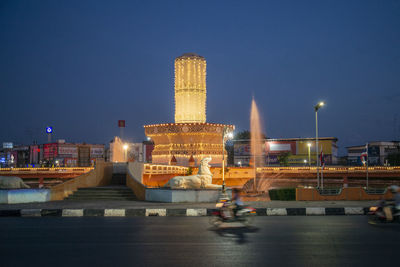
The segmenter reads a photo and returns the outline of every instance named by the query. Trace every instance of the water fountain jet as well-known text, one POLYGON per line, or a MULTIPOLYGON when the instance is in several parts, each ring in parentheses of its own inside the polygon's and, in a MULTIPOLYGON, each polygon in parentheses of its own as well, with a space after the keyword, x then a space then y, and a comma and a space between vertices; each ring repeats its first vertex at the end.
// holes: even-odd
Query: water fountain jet
POLYGON ((250 119, 250 123, 251 143, 250 141, 251 149, 251 153, 253 161, 254 173, 254 177, 253 184, 254 192, 257 192, 256 180, 257 176, 257 166, 261 166, 262 162, 262 152, 263 154, 262 147, 263 137, 261 129, 261 122, 259 113, 257 105, 253 96, 251 107, 250 119))

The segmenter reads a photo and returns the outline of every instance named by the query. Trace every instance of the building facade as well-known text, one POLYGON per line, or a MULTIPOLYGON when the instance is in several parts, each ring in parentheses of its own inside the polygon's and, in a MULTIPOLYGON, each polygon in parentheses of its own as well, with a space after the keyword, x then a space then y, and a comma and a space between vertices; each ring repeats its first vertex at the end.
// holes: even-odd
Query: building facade
MULTIPOLYGON (((255 161, 258 162, 262 162, 264 166, 276 166, 280 165, 279 158, 282 155, 286 154, 288 157, 288 161, 289 165, 305 166, 314 165, 316 164, 316 145, 315 138, 290 138, 286 139, 266 139, 261 141, 259 145, 262 146, 262 152, 261 159, 255 161)), ((334 137, 323 137, 318 139, 319 152, 320 154, 322 149, 326 166, 327 165, 334 165, 338 163, 338 150, 337 143, 338 139, 334 137)), ((252 158, 250 144, 250 140, 238 140, 234 142, 234 164, 237 166, 249 166, 251 158, 252 158)))
POLYGON ((66 167, 82 167, 93 166, 97 160, 104 159, 105 155, 104 144, 67 143, 63 140, 58 140, 57 142, 41 144, 34 144, 27 146, 26 145, 3 149, 0 152, 0 167, 24 167, 31 166, 35 167, 42 166, 53 167, 51 166, 66 167))
MULTIPOLYGON (((400 153, 400 141, 376 141, 374 142, 369 142, 368 145, 368 164, 372 166, 379 165, 381 166, 388 165, 387 159, 390 154, 395 153, 400 153)), ((348 165, 362 165, 361 154, 366 151, 367 145, 345 147, 347 148, 347 159, 348 165)))

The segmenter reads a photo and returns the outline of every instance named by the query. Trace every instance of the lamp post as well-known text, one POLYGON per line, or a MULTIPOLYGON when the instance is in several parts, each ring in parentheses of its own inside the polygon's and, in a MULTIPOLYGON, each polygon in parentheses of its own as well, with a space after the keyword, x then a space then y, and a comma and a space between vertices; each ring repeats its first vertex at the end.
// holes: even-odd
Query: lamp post
POLYGON ((224 158, 225 152, 225 143, 226 139, 231 139, 233 136, 233 134, 229 127, 225 126, 224 127, 222 137, 222 181, 222 191, 225 195, 225 181, 224 174, 225 156, 224 158))
POLYGON ((128 160, 127 161, 127 156, 128 144, 124 144, 123 146, 124 152, 124 161, 127 162, 128 160))
POLYGON ((309 166, 311 169, 311 160, 310 151, 311 143, 307 143, 308 149, 308 160, 309 166))
POLYGON ((316 129, 316 155, 317 173, 317 185, 318 189, 320 187, 319 174, 319 165, 318 148, 318 114, 318 110, 326 103, 322 102, 319 102, 318 104, 314 106, 315 113, 316 129))

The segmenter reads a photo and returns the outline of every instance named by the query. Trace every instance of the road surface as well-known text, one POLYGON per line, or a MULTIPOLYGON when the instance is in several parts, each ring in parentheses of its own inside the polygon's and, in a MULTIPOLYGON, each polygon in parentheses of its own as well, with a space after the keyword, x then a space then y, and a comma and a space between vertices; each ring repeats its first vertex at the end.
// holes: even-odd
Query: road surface
POLYGON ((122 218, 96 217, 64 218, 60 217, 24 218, 0 218, 0 266, 131 266, 274 266, 377 266, 386 263, 398 261, 397 251, 400 246, 400 224, 374 226, 367 224, 365 216, 293 216, 271 217, 255 217, 254 228, 245 228, 235 225, 225 226, 217 230, 210 227, 207 217, 126 217, 122 218))

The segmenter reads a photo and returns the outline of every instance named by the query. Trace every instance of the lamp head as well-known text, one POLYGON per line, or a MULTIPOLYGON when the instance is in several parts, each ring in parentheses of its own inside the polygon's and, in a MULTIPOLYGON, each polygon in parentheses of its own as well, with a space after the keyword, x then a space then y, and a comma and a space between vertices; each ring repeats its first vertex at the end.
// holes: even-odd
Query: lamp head
POLYGON ((315 111, 319 111, 317 110, 326 104, 322 101, 320 102, 316 105, 314 107, 315 111))
POLYGON ((128 145, 126 144, 124 144, 123 147, 124 150, 127 150, 128 149, 128 145))

